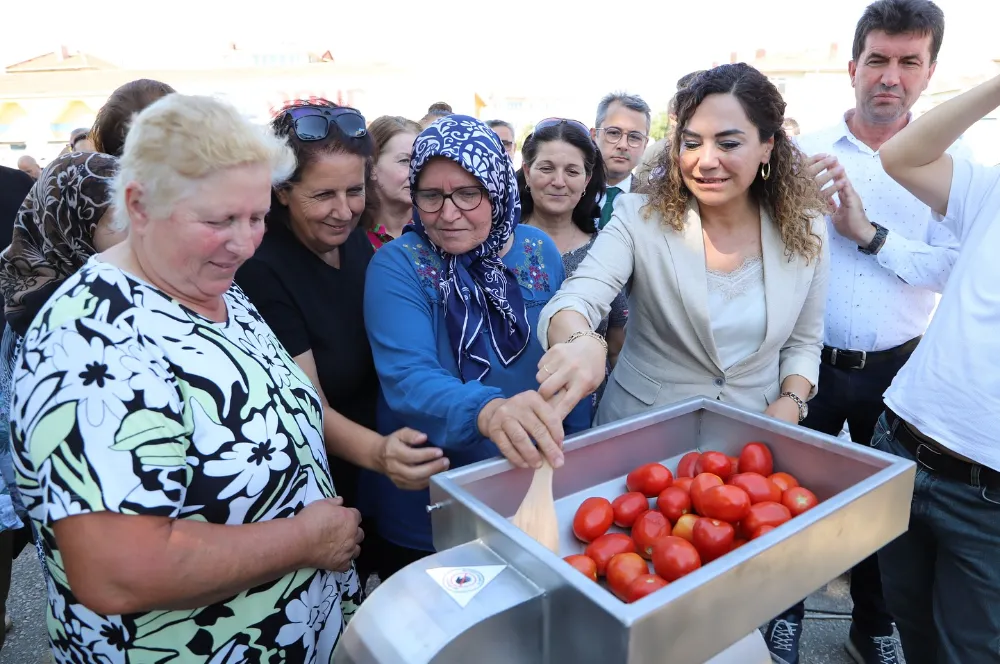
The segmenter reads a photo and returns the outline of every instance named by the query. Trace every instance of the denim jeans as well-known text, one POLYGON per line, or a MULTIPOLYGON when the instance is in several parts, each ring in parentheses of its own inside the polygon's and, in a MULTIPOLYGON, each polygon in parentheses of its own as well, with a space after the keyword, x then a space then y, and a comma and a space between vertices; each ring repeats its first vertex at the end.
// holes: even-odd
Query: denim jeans
MULTIPOLYGON (((907 664, 1000 664, 1000 489, 974 486, 935 475, 918 463, 908 531, 881 550, 879 556, 885 599, 898 627, 907 664)), ((872 443, 874 448, 911 460, 915 458, 896 438, 894 429, 890 431, 884 413, 878 421, 872 443)))

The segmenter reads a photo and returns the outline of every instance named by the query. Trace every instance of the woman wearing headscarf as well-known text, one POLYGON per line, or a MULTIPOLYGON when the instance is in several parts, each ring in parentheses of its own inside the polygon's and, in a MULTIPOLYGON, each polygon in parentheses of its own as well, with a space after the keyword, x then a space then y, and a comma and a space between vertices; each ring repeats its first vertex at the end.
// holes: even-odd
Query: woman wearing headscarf
MULTIPOLYGON (((589 427, 589 404, 564 413, 561 402, 546 403, 538 394, 536 375, 543 350, 532 333, 542 308, 564 281, 563 261, 554 242, 537 228, 519 225, 521 209, 514 170, 495 133, 478 120, 454 114, 439 120, 418 135, 410 165, 411 194, 416 208, 413 222, 400 238, 382 247, 371 261, 366 281, 365 320, 382 389, 376 419, 380 432, 409 427, 427 433, 428 443, 443 449, 453 468, 496 456, 498 452, 518 467, 541 466, 543 456, 556 468, 562 464, 561 444, 564 436, 589 427)), ((362 501, 371 501, 380 533, 388 543, 381 571, 382 578, 433 551, 427 490, 403 491, 387 478, 369 473, 362 480, 362 501)))
MULTIPOLYGON (((89 152, 68 154, 54 160, 41 174, 22 204, 15 221, 11 244, 0 256, 0 291, 3 295, 8 323, 0 343, 0 470, 4 479, 0 496, 0 522, 5 529, 0 538, 10 538, 0 545, 0 597, 7 597, 5 581, 9 582, 12 561, 32 538, 38 544, 16 485, 9 431, 9 405, 12 371, 23 335, 37 313, 60 284, 84 265, 91 255, 108 248, 120 240, 121 234, 108 231, 110 186, 117 167, 117 160, 109 155, 89 152)), ((44 572, 44 558, 39 550, 44 572)))
POLYGON ((70 153, 53 161, 43 172, 22 205, 15 223, 11 244, 0 256, 0 290, 4 298, 4 311, 7 322, 19 336, 23 336, 36 314, 62 282, 81 268, 93 254, 104 250, 120 241, 123 234, 109 230, 110 216, 106 217, 110 202, 110 187, 118 162, 110 155, 98 153, 70 153))

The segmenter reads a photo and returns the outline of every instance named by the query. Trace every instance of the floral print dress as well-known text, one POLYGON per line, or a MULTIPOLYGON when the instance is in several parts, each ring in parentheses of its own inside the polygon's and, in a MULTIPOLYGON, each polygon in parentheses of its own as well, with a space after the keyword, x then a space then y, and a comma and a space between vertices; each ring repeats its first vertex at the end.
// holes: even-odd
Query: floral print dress
POLYGON ((31 518, 42 535, 48 571, 48 630, 56 662, 101 664, 278 662, 329 663, 338 639, 361 598, 357 574, 303 569, 198 610, 156 611, 126 615, 99 615, 78 602, 69 586, 52 524, 66 516, 103 511, 236 525, 292 517, 311 502, 336 495, 323 446, 321 403, 309 380, 285 352, 247 298, 235 286, 225 295, 228 322, 216 323, 189 311, 154 287, 93 258, 55 292, 29 329, 15 370, 11 425, 19 485, 31 518))

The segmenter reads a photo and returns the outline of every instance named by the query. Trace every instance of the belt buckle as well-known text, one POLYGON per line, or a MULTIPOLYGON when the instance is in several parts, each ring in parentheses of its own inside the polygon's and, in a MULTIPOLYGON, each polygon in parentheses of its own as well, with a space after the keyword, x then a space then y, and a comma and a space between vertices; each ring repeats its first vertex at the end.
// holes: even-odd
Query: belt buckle
MULTIPOLYGON (((860 354, 861 358, 860 364, 855 368, 859 370, 864 368, 866 366, 867 352, 863 350, 845 349, 843 352, 860 354)), ((830 361, 830 365, 837 366, 837 361, 840 354, 841 350, 836 348, 831 347, 830 361)))
POLYGON ((915 455, 916 461, 927 469, 933 471, 937 471, 937 469, 922 458, 921 453, 923 451, 927 451, 932 453, 938 457, 942 456, 943 454, 924 443, 918 443, 915 455))

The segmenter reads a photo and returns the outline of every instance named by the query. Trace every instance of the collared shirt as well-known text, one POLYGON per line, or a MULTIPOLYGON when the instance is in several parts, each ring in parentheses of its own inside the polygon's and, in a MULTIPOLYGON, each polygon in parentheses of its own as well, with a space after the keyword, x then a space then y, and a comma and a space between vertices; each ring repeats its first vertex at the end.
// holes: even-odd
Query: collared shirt
MULTIPOLYGON (((893 348, 923 334, 928 326, 937 301, 935 294, 943 290, 958 254, 957 238, 945 227, 933 221, 929 208, 889 177, 882 168, 879 154, 854 136, 848 127, 846 117, 833 127, 799 137, 797 142, 806 154, 826 153, 836 156, 861 199, 868 219, 889 229, 885 243, 875 256, 861 254, 856 243, 836 233, 831 220, 827 217, 830 247, 830 280, 825 321, 825 344, 834 348, 877 351, 893 348)), ((964 149, 959 142, 949 152, 964 149)))
POLYGON ((885 396, 886 404, 902 418, 950 450, 1000 472, 1000 445, 996 434, 1000 429, 1000 321, 997 293, 1000 282, 1000 261, 995 253, 1000 243, 1000 167, 987 167, 955 158, 946 218, 941 224, 951 227, 961 242, 961 250, 933 321, 914 353, 897 375, 885 396))
MULTIPOLYGON (((617 184, 615 185, 608 184, 606 188, 616 187, 620 189, 622 193, 631 193, 633 175, 631 172, 627 177, 617 184)), ((606 199, 607 194, 604 191, 598 200, 598 207, 602 208, 606 199)))

